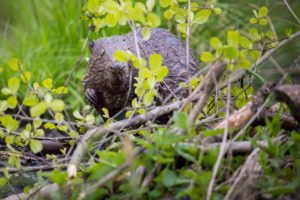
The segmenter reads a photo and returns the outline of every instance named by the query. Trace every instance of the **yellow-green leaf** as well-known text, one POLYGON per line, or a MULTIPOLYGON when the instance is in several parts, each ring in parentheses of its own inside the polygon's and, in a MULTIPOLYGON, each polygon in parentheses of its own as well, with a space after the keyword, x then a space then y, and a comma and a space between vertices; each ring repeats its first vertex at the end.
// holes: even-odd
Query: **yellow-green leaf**
POLYGON ((113 14, 117 14, 119 12, 120 6, 116 1, 111 0, 107 0, 102 4, 104 8, 104 10, 108 13, 113 14))
POLYGON ((232 46, 233 47, 238 48, 239 44, 239 32, 237 31, 228 31, 227 34, 227 39, 228 45, 232 46))
POLYGON ((53 110, 57 112, 60 112, 64 110, 64 105, 65 105, 63 100, 58 99, 54 99, 50 104, 49 107, 53 110))
POLYGON ((162 56, 159 54, 152 54, 149 59, 149 66, 152 71, 157 71, 162 64, 162 56))
POLYGON ((212 52, 203 52, 200 59, 201 59, 201 61, 206 63, 214 61, 215 57, 210 53, 212 52))
POLYGON ((265 17, 268 13, 268 8, 264 7, 261 7, 258 12, 258 17, 260 18, 265 17))
POLYGON ((160 0, 160 3, 161 7, 165 8, 166 7, 170 6, 172 2, 172 0, 160 0))
POLYGON ((263 26, 267 25, 268 23, 267 19, 265 18, 263 18, 259 20, 259 24, 263 26))
POLYGON ((151 11, 152 11, 155 5, 156 0, 147 0, 146 5, 148 10, 151 11))
POLYGON ((62 123, 64 121, 64 117, 63 114, 58 112, 58 113, 55 114, 55 118, 58 123, 62 123))
POLYGON ((16 94, 19 88, 20 84, 20 80, 17 78, 10 78, 8 81, 8 87, 14 95, 15 94, 16 94))
POLYGON ((21 79, 24 83, 28 83, 31 79, 32 76, 30 72, 28 71, 24 71, 26 72, 22 73, 20 77, 21 79))
POLYGON ((118 50, 114 52, 114 58, 116 61, 123 62, 128 62, 130 58, 130 54, 129 56, 128 53, 122 50, 118 50))
POLYGON ((159 16, 153 13, 149 13, 147 16, 147 20, 150 27, 158 27, 160 25, 161 21, 159 16))
POLYGON ((53 86, 52 83, 52 79, 48 78, 49 79, 44 80, 42 84, 43 86, 50 90, 53 86))
POLYGON ((240 46, 241 46, 246 49, 252 49, 253 47, 253 45, 251 41, 247 38, 243 36, 241 36, 239 40, 240 46))
POLYGON ((204 9, 200 10, 200 11, 196 13, 194 20, 194 23, 199 24, 203 24, 207 22, 211 14, 211 10, 209 9, 204 9))
POLYGON ((143 38, 145 41, 150 39, 151 33, 150 28, 146 27, 143 27, 142 30, 142 34, 143 38))
POLYGON ((23 69, 22 63, 21 63, 19 59, 15 58, 11 58, 7 63, 11 69, 15 71, 20 71, 18 70, 23 69))
POLYGON ((214 38, 211 38, 210 43, 211 47, 215 49, 218 49, 222 47, 223 45, 220 39, 216 37, 212 37, 214 38))
POLYGON ((43 146, 41 142, 37 140, 30 140, 30 148, 33 153, 35 153, 35 154, 40 152, 43 148, 43 146))
POLYGON ((157 81, 161 82, 163 81, 166 76, 167 78, 167 76, 169 72, 168 67, 164 66, 162 66, 158 68, 157 75, 157 81))
POLYGON ((17 100, 15 96, 10 96, 7 100, 7 104, 8 108, 13 109, 17 106, 17 100))
POLYGON ((143 102, 146 106, 150 106, 152 103, 154 99, 154 95, 153 92, 150 91, 146 93, 143 98, 143 102))
POLYGON ((34 106, 30 108, 30 113, 32 117, 37 117, 43 114, 44 114, 47 109, 47 105, 46 103, 42 101, 43 102, 41 102, 34 106))
POLYGON ((44 124, 44 128, 52 130, 53 128, 54 130, 56 126, 52 123, 47 122, 49 123, 44 124))
POLYGON ((23 101, 23 104, 26 106, 33 106, 39 103, 39 101, 38 97, 34 94, 29 94, 31 95, 26 96, 23 101))
POLYGON ((152 76, 152 73, 148 68, 144 67, 139 71, 139 76, 143 78, 148 78, 152 76))

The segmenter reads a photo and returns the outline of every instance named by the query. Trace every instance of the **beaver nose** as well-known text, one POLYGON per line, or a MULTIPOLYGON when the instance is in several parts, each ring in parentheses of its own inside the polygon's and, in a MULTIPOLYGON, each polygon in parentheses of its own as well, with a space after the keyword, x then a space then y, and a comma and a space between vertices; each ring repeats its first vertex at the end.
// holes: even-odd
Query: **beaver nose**
POLYGON ((117 71, 119 71, 123 70, 124 66, 123 65, 119 63, 116 63, 112 65, 112 68, 117 71))

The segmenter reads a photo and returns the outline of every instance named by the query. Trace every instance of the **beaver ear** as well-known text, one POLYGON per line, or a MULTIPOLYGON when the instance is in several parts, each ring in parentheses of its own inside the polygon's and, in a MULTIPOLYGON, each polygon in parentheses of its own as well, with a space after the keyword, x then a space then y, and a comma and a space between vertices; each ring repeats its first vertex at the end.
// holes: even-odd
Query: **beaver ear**
POLYGON ((94 49, 94 41, 91 41, 89 45, 89 51, 92 53, 94 49))

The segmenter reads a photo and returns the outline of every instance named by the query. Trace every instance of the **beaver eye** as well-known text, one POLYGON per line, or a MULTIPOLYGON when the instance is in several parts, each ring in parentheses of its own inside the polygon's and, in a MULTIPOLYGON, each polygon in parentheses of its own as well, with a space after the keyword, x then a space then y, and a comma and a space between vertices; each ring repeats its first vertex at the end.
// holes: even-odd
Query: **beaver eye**
POLYGON ((102 49, 100 52, 100 56, 103 56, 105 52, 106 51, 102 49))

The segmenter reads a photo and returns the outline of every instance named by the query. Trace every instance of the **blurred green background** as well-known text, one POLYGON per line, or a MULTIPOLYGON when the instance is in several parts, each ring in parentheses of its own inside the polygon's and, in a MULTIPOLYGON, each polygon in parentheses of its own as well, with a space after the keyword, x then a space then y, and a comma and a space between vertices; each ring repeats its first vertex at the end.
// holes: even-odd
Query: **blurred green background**
MULTIPOLYGON (((33 73, 33 80, 41 82, 47 78, 53 78, 55 87, 63 84, 71 70, 80 56, 82 46, 88 31, 88 24, 80 19, 81 9, 86 1, 82 0, 65 1, 59 0, 0 0, 0 86, 3 87, 6 83, 7 78, 11 76, 13 72, 6 65, 7 60, 13 57, 19 58, 27 69, 33 73)), ((191 45, 195 50, 198 58, 203 50, 209 50, 209 39, 214 36, 225 38, 227 29, 238 29, 245 32, 249 26, 249 18, 253 16, 252 10, 261 6, 267 6, 270 10, 270 17, 280 38, 285 38, 285 29, 290 28, 295 31, 300 30, 300 26, 287 9, 283 1, 275 0, 245 0, 241 1, 229 0, 219 0, 219 6, 223 9, 222 16, 213 16, 209 22, 203 26, 193 28, 193 34, 191 38, 191 45)), ((70 93, 67 100, 71 109, 84 104, 82 81, 86 66, 86 58, 77 68, 69 84, 70 93)), ((274 57, 280 66, 282 66, 285 70, 292 65, 300 54, 300 39, 296 39, 293 43, 278 51, 274 57)), ((263 74, 264 78, 276 80, 280 75, 274 67, 274 63, 268 62, 259 68, 258 72, 263 74)), ((92 33, 91 38, 95 39, 99 37, 113 35, 128 31, 128 27, 106 28, 97 33, 92 33)), ((290 0, 289 3, 300 19, 300 0, 290 0)), ((163 21, 161 26, 175 31, 175 23, 163 21)), ((298 73, 296 69, 294 76, 299 78, 299 61, 298 63, 298 73)), ((86 48, 84 57, 88 58, 88 51, 86 48)), ((157 8, 156 11, 162 14, 163 11, 157 8)))

